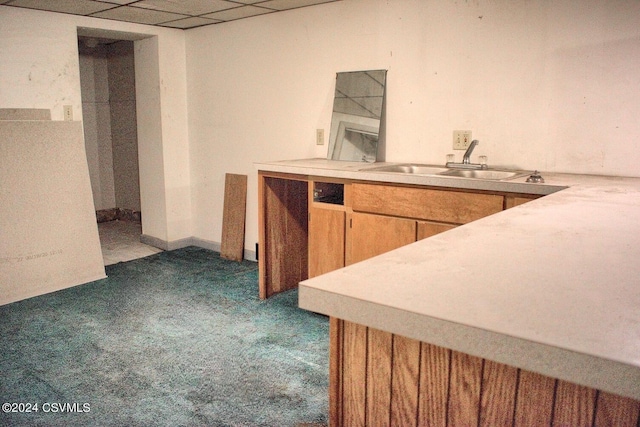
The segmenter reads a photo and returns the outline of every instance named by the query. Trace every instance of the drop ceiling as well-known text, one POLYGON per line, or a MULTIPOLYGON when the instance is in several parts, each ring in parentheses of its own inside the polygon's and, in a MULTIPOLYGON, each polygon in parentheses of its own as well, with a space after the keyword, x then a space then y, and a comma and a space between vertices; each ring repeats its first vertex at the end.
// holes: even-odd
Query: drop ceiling
POLYGON ((102 1, 94 0, 0 0, 0 4, 7 6, 42 10, 46 11, 78 15, 173 28, 186 29, 221 23, 261 15, 342 0, 106 0, 102 1))

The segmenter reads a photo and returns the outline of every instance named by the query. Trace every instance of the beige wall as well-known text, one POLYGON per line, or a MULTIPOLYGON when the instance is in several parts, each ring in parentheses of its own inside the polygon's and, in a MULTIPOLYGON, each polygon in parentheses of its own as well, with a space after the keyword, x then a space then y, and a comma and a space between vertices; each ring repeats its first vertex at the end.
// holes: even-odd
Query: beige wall
MULTIPOLYGON (((0 108, 50 109, 52 121, 59 124, 63 117, 63 105, 73 106, 75 125, 80 130, 83 118, 81 104, 81 86, 79 74, 78 31, 100 32, 105 37, 134 39, 137 105, 141 208, 143 215, 143 234, 164 245, 190 238, 191 228, 189 158, 186 101, 185 36, 184 31, 24 9, 0 6, 0 108)), ((69 184, 77 184, 78 197, 91 203, 91 214, 78 217, 74 209, 83 210, 82 205, 69 203, 78 198, 55 196, 63 189, 60 180, 57 187, 46 187, 54 199, 45 199, 54 209, 46 217, 41 215, 37 197, 30 197, 31 204, 16 204, 14 199, 0 205, 3 229, 18 231, 9 235, 3 231, 0 257, 4 258, 0 278, 1 291, 6 295, 16 295, 20 298, 79 284, 96 278, 87 274, 93 269, 82 256, 72 256, 78 253, 56 243, 60 238, 59 218, 76 219, 76 227, 91 231, 97 239, 97 228, 91 191, 87 174, 87 187, 81 187, 82 182, 69 173, 69 184), (30 261, 44 254, 60 268, 79 273, 73 277, 55 274, 33 262, 23 263, 22 259, 30 261), (30 282, 37 293, 25 294, 5 286, 30 282), (39 230, 36 234, 23 226, 28 217, 39 230), (24 241, 35 247, 45 246, 43 250, 19 250, 24 241), (70 256, 59 257, 60 249, 70 256)), ((9 157, 17 170, 33 170, 35 174, 20 176, 28 181, 26 187, 34 187, 40 184, 45 174, 39 174, 30 156, 9 157)), ((82 239, 87 234, 75 233, 73 238, 78 240, 75 246, 100 251, 98 240, 82 239)), ((82 160, 86 172, 87 161, 85 156, 82 160)))
POLYGON ((640 3, 634 0, 536 1, 347 0, 185 31, 0 6, 0 108, 50 108, 53 120, 62 120, 62 105, 73 105, 76 120, 82 119, 76 27, 88 27, 152 37, 134 42, 135 56, 141 202, 144 234, 168 245, 178 246, 195 236, 197 242, 221 242, 224 173, 249 174, 246 249, 253 250, 257 237, 256 161, 325 156, 327 145, 315 146, 315 129, 322 128, 329 134, 335 73, 341 71, 388 68, 386 160, 442 163, 450 151, 453 129, 470 129, 481 142, 474 155, 487 154, 490 164, 552 171, 639 176, 640 153, 632 144, 640 133, 640 28, 640 3))
MULTIPOLYGON (((224 174, 228 172, 249 174, 249 184, 246 247, 252 249, 257 239, 257 199, 255 161, 325 156, 327 146, 315 146, 315 128, 323 128, 328 136, 335 72, 368 69, 388 69, 386 132, 386 160, 444 164, 446 154, 452 152, 452 130, 471 130, 480 143, 473 156, 486 155, 491 165, 578 173, 640 176, 640 152, 632 146, 640 131, 640 2, 633 0, 537 1, 369 0, 346 0, 187 31, 187 65, 194 235, 205 240, 220 241, 224 174)), ((463 153, 455 152, 459 162, 463 153)))
POLYGON ((42 108, 51 110, 53 120, 63 120, 63 105, 73 105, 74 120, 82 120, 81 91, 77 37, 79 27, 108 32, 107 36, 135 39, 134 48, 138 102, 137 106, 139 155, 140 171, 144 176, 140 181, 140 202, 143 213, 143 233, 161 242, 169 242, 191 237, 191 226, 186 97, 185 36, 182 30, 164 28, 0 6, 0 108, 42 108))

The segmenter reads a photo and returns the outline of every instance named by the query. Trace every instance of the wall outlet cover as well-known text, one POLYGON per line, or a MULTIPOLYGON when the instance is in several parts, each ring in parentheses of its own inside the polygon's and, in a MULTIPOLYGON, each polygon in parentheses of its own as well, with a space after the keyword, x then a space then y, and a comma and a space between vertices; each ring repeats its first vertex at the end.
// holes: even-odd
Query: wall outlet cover
POLYGON ((73 107, 70 105, 64 105, 63 108, 63 112, 64 120, 67 121, 73 121, 73 107))
POLYGON ((453 130, 453 150, 466 150, 469 146, 472 140, 472 132, 469 130, 453 130))

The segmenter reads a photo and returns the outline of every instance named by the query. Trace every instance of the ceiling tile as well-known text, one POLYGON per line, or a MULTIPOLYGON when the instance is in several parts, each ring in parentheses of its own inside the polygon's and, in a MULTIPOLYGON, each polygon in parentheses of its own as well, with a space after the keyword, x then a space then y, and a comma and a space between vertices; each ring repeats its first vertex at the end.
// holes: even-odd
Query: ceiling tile
POLYGON ((236 3, 241 3, 247 5, 249 5, 263 2, 266 0, 231 0, 236 3))
POLYGON ((208 18, 218 19, 223 21, 227 21, 239 19, 274 12, 273 10, 257 7, 248 5, 246 6, 242 6, 232 9, 230 9, 210 14, 204 16, 208 18))
POLYGON ((133 3, 135 3, 140 0, 99 0, 101 1, 109 3, 113 3, 119 5, 125 5, 133 3))
POLYGON ((123 6, 90 15, 94 17, 146 24, 158 24, 183 18, 186 16, 177 14, 127 6, 123 6))
POLYGON ((190 15, 201 15, 235 7, 238 7, 238 4, 223 0, 143 0, 135 4, 136 7, 179 13, 190 15))
POLYGON ((333 2, 337 0, 269 0, 259 4, 259 6, 270 8, 278 10, 284 10, 297 8, 314 5, 325 3, 333 2))
POLYGON ((180 19, 175 21, 167 22, 160 25, 167 27, 184 29, 193 28, 216 23, 223 22, 218 20, 208 19, 200 17, 188 17, 190 18, 180 19))
POLYGON ((54 2, 47 0, 15 0, 9 3, 9 5, 14 6, 35 9, 81 15, 86 15, 112 8, 117 6, 113 4, 84 0, 58 0, 54 2))
POLYGON ((235 20, 268 13, 342 0, 0 0, 2 5, 79 15, 83 15, 114 20, 186 29, 206 25, 235 20), (189 20, 190 17, 207 18, 204 20, 189 20))

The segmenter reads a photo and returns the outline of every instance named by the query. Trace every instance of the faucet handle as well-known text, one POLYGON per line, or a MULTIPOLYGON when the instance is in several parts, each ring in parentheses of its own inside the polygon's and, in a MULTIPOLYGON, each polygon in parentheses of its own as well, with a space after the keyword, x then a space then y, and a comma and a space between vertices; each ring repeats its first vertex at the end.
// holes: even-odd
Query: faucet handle
POLYGON ((533 174, 529 176, 526 180, 526 182, 531 183, 544 183, 545 181, 544 179, 536 169, 533 174))

